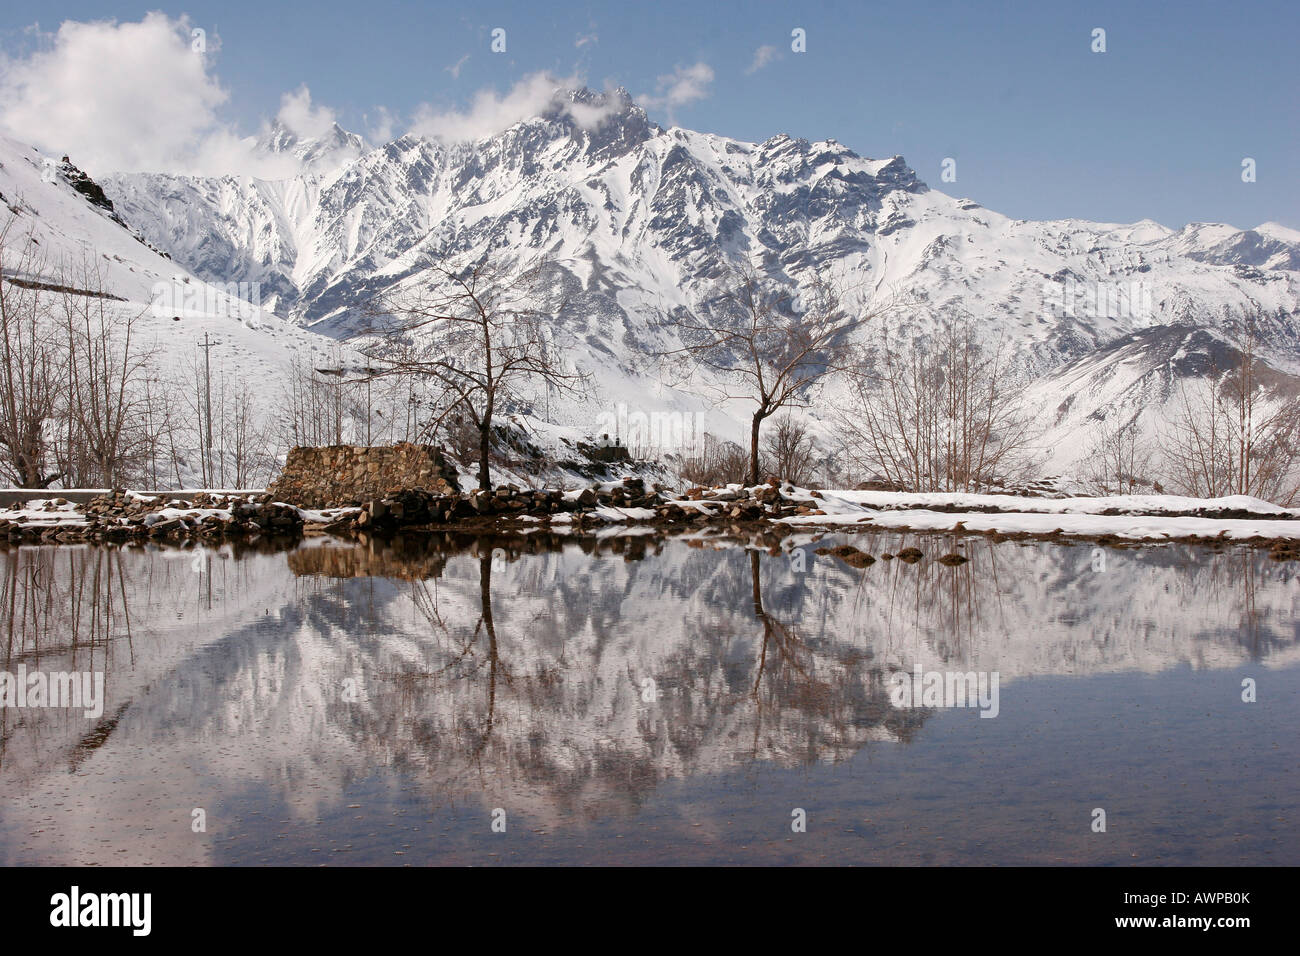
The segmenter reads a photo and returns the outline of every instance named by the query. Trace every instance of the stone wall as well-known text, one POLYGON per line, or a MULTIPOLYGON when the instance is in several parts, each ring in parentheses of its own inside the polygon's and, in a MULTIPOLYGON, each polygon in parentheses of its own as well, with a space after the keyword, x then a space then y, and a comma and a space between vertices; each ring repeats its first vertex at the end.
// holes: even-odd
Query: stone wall
POLYGON ((435 446, 400 443, 392 446, 362 446, 294 447, 289 453, 283 471, 267 490, 272 499, 308 508, 355 505, 402 490, 421 489, 434 493, 459 490, 455 468, 435 446))

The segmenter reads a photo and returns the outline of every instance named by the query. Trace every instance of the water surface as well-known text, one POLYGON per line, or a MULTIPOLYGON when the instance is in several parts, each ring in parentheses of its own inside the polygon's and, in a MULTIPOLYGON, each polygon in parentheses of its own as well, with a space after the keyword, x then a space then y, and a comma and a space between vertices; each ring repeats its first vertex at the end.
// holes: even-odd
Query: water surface
POLYGON ((0 864, 480 864, 493 863, 1300 864, 1296 809, 1300 762, 1300 581, 1295 567, 1253 551, 1166 546, 1095 553, 1090 546, 892 534, 825 537, 795 556, 752 542, 631 535, 581 539, 437 537, 367 544, 316 541, 289 552, 30 547, 0 552, 1 670, 103 672, 106 701, 98 719, 68 709, 0 709, 0 864), (896 708, 890 678, 897 671, 999 674, 998 716, 990 719, 967 707, 896 708), (877 557, 916 544, 927 556, 915 565, 893 559, 860 570, 812 550, 848 540, 877 557), (954 550, 969 560, 950 568, 934 559, 954 550), (1243 680, 1255 682, 1256 703, 1242 702, 1243 680), (1106 832, 1093 832, 1096 809, 1106 811, 1106 832))

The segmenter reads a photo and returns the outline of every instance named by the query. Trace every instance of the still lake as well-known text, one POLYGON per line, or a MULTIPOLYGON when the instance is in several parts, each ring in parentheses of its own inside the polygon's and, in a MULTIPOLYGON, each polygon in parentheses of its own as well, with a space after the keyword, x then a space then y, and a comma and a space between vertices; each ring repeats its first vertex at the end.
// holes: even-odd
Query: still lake
POLYGON ((0 707, 0 864, 232 865, 627 864, 1300 864, 1300 567, 1249 549, 1170 545, 1098 552, 1088 545, 893 534, 803 536, 797 556, 734 538, 622 533, 598 537, 439 535, 363 544, 315 539, 291 550, 22 547, 0 552, 1 672, 103 674, 102 713, 56 707, 0 707), (899 674, 996 676, 996 711, 954 705, 898 707, 899 674), (855 568, 813 550, 848 541, 877 558, 914 544, 926 557, 855 568), (947 567, 935 559, 954 550, 968 561, 947 567))

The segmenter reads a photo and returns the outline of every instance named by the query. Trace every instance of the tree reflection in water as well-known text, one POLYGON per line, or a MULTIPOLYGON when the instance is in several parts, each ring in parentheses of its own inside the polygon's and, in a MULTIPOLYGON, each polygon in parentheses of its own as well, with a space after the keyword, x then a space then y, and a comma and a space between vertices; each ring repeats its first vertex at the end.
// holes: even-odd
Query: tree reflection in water
POLYGON ((1019 677, 1229 667, 1260 660, 1289 660, 1297 645, 1295 569, 1250 551, 1172 547, 1110 552, 1106 573, 1091 570, 1091 547, 939 536, 857 535, 852 542, 879 557, 915 543, 926 555, 918 564, 879 560, 862 570, 827 556, 800 575, 770 541, 645 536, 571 537, 541 532, 522 536, 439 535, 358 543, 316 542, 283 555, 241 551, 195 574, 188 556, 130 549, 26 548, 0 552, 0 606, 5 612, 5 668, 104 669, 108 694, 103 720, 94 726, 61 711, 0 713, 0 784, 8 791, 43 787, 42 767, 93 767, 111 741, 137 742, 170 774, 199 761, 209 777, 250 780, 282 791, 305 812, 359 776, 387 767, 416 777, 434 807, 474 800, 525 808, 542 822, 633 813, 663 782, 757 767, 804 767, 848 761, 865 748, 915 740, 932 712, 891 707, 887 679, 896 669, 1000 670, 1004 695, 1019 677), (356 700, 342 700, 338 687, 349 679, 366 689, 356 700), (958 550, 969 560, 951 568, 934 559, 958 550))

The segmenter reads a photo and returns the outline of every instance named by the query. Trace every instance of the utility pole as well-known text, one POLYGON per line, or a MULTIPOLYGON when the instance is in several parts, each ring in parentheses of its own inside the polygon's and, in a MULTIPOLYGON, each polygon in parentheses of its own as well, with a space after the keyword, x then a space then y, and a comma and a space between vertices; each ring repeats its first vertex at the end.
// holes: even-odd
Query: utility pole
MULTIPOLYGON (((550 424, 550 397, 551 387, 549 378, 544 377, 545 399, 545 411, 544 416, 546 421, 550 424)), ((550 343, 549 336, 544 336, 542 343, 542 361, 544 366, 549 367, 550 351, 550 343)))
POLYGON ((205 351, 204 365, 205 387, 205 452, 204 457, 205 475, 204 480, 205 484, 211 484, 212 467, 211 456, 212 444, 210 378, 210 349, 218 343, 209 343, 208 333, 204 332, 204 344, 198 346, 205 351))
POLYGON ((366 426, 366 443, 367 447, 372 446, 371 425, 371 421, 373 416, 372 403, 372 385, 373 377, 380 369, 367 366, 364 370, 367 375, 366 379, 367 391, 366 426))

